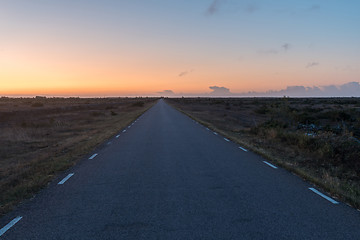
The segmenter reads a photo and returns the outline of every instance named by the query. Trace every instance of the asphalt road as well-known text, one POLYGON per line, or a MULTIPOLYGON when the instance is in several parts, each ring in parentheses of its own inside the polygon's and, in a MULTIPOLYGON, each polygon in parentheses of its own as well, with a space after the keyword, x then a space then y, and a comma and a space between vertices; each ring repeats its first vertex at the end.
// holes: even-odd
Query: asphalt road
POLYGON ((1 239, 193 239, 360 239, 360 212, 342 203, 335 204, 310 190, 312 186, 299 178, 280 168, 276 169, 264 163, 262 158, 253 153, 244 151, 239 146, 208 130, 160 100, 156 105, 140 117, 135 123, 95 151, 73 168, 64 173, 34 198, 26 202, 0 220, 0 229, 1 239))

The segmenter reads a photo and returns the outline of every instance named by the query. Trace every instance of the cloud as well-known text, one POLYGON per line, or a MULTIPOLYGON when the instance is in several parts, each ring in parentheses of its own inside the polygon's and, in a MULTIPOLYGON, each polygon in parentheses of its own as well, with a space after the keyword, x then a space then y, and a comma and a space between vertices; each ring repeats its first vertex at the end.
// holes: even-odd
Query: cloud
POLYGON ((225 96, 232 95, 232 94, 228 88, 215 86, 211 86, 208 88, 212 89, 212 93, 211 91, 210 95, 215 96, 225 96))
POLYGON ((179 75, 177 76, 182 77, 188 74, 188 72, 186 71, 179 73, 179 75))
POLYGON ((360 82, 350 82, 338 86, 334 85, 318 86, 309 87, 298 85, 300 86, 288 86, 287 88, 280 90, 272 90, 264 92, 251 92, 245 93, 235 94, 233 95, 240 96, 264 96, 279 97, 283 96, 298 97, 360 97, 360 82))
POLYGON ((275 55, 280 53, 284 51, 285 52, 286 52, 291 48, 291 44, 289 43, 284 43, 280 48, 272 49, 263 50, 259 50, 258 53, 261 55, 275 55))
POLYGON ((213 0, 212 2, 207 9, 206 12, 207 15, 213 15, 219 11, 220 5, 225 1, 223 0, 213 0))
POLYGON ((253 91, 240 93, 233 93, 227 87, 212 86, 208 87, 213 91, 208 93, 175 93, 171 90, 164 90, 160 92, 157 92, 157 95, 176 97, 176 96, 203 97, 281 97, 285 96, 294 97, 360 97, 360 82, 349 82, 341 85, 338 85, 312 86, 313 87, 299 85, 289 86, 284 89, 278 90, 271 90, 263 92, 257 92, 253 91))
POLYGON ((258 51, 259 54, 264 55, 275 55, 279 53, 279 51, 275 49, 269 49, 267 50, 262 50, 258 51))
POLYGON ((255 11, 259 10, 259 8, 256 4, 252 3, 250 4, 249 4, 245 7, 245 11, 248 13, 254 13, 255 11))
POLYGON ((344 84, 338 87, 340 92, 344 92, 348 94, 348 96, 360 96, 360 86, 359 82, 351 82, 344 84))
POLYGON ((313 11, 320 10, 321 9, 320 5, 315 4, 311 6, 308 10, 313 11))
POLYGON ((290 48, 291 46, 289 43, 285 43, 281 46, 282 50, 283 48, 286 53, 290 48))
POLYGON ((175 93, 171 90, 164 90, 160 92, 157 92, 158 94, 166 96, 175 95, 175 93))
MULTIPOLYGON (((210 16, 215 14, 218 13, 221 7, 227 0, 213 0, 206 10, 205 13, 206 15, 210 15, 210 16)), ((250 3, 242 6, 241 7, 245 13, 247 13, 251 14, 259 10, 261 8, 255 3, 250 3)), ((232 9, 235 8, 239 7, 238 6, 235 1, 231 2, 230 0, 230 3, 232 3, 232 9)))
POLYGON ((317 66, 321 64, 318 62, 310 62, 312 63, 308 63, 306 66, 306 68, 316 67, 317 66))
POLYGON ((193 72, 195 70, 192 69, 188 71, 187 70, 179 73, 178 76, 181 77, 182 77, 193 72))
POLYGON ((326 85, 328 86, 324 86, 323 85, 322 90, 331 96, 335 96, 337 94, 338 90, 338 88, 334 85, 326 85))

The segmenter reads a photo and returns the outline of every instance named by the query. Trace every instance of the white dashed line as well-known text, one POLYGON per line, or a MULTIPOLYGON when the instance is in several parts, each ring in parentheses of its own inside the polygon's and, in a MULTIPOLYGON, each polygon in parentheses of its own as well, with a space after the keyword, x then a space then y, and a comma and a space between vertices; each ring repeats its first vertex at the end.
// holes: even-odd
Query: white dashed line
POLYGON ((94 154, 90 157, 88 158, 91 160, 95 158, 98 154, 96 153, 94 154))
POLYGON ((57 184, 61 185, 64 184, 68 179, 74 175, 74 173, 71 173, 69 174, 62 180, 57 184))
POLYGON ((20 216, 19 216, 15 218, 5 226, 4 227, 0 229, 0 236, 1 236, 13 226, 23 218, 20 216))
POLYGON ((278 168, 274 165, 266 161, 263 161, 264 163, 271 167, 275 169, 276 169, 278 168))
POLYGON ((226 138, 224 138, 225 141, 230 142, 230 140, 226 138))
POLYGON ((240 147, 238 148, 244 151, 247 152, 248 150, 242 147, 240 147))
POLYGON ((107 145, 109 145, 113 142, 108 142, 107 145))
POLYGON ((121 135, 117 135, 116 138, 119 138, 120 136, 121 135))
POLYGON ((205 129, 209 131, 209 128, 207 128, 205 129))
POLYGON ((218 133, 214 132, 212 132, 216 135, 218 135, 218 133))
POLYGON ((323 194, 317 190, 313 188, 309 188, 309 190, 310 190, 322 197, 334 204, 337 204, 340 203, 327 196, 323 194))
POLYGON ((126 131, 126 129, 125 129, 121 132, 125 133, 126 131))
POLYGON ((128 128, 132 127, 130 126, 132 125, 128 126, 128 128))

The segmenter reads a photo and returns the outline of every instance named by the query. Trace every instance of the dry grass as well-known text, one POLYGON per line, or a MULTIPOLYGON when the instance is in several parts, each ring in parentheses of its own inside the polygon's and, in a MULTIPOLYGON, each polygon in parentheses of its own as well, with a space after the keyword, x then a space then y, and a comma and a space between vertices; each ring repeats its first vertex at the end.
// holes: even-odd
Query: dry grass
POLYGON ((274 98, 253 98, 231 99, 207 98, 183 98, 181 99, 166 99, 170 104, 209 127, 221 133, 236 142, 260 154, 274 163, 287 169, 315 184, 335 197, 347 202, 355 207, 360 209, 360 98, 318 98, 304 99, 274 98))
POLYGON ((87 153, 104 141, 112 136, 135 119, 154 104, 157 99, 141 98, 114 98, 92 99, 68 98, 41 98, 21 98, 17 99, 5 98, 0 98, 0 147, 0 215, 4 214, 13 208, 18 203, 31 196, 44 186, 60 172, 72 166, 87 153))

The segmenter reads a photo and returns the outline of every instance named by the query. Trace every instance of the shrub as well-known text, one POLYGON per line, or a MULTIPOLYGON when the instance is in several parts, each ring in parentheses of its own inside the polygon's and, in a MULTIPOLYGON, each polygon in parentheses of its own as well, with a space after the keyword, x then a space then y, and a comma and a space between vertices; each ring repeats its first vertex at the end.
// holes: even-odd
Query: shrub
POLYGON ((98 117, 99 116, 103 116, 104 114, 105 113, 95 111, 91 113, 91 116, 98 117))
POLYGON ((44 104, 40 102, 36 102, 31 105, 33 107, 43 107, 44 105, 44 104))
POLYGON ((144 106, 144 102, 143 101, 139 101, 134 103, 131 105, 134 107, 143 107, 144 106))
POLYGON ((265 114, 269 112, 270 111, 266 105, 262 105, 261 107, 256 109, 255 112, 256 113, 261 114, 265 114))

